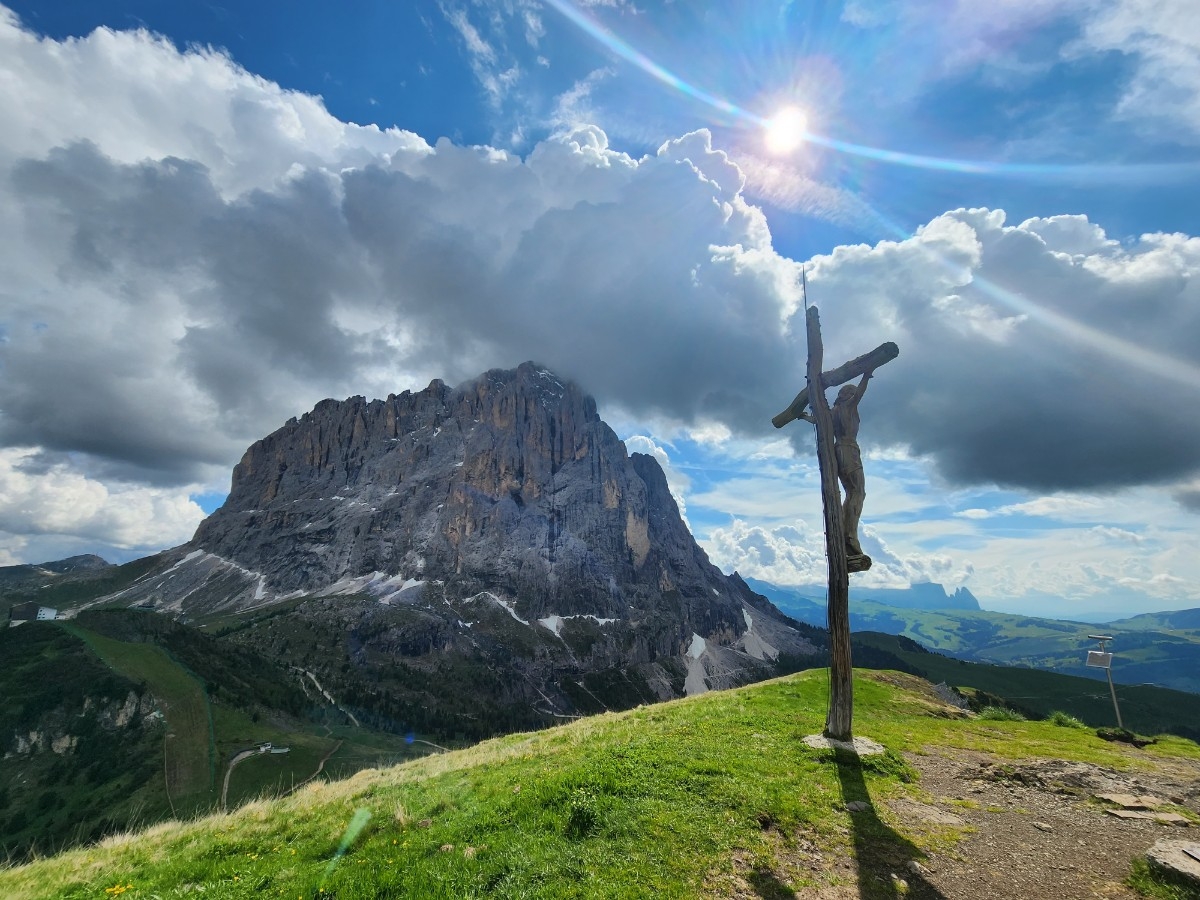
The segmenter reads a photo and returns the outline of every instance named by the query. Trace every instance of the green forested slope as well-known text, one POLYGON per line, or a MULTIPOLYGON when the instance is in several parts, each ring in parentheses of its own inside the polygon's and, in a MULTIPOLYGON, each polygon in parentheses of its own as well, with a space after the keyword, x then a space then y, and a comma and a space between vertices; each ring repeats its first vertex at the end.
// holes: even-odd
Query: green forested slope
POLYGON ((430 748, 401 736, 355 727, 314 690, 306 694, 297 673, 289 673, 254 654, 152 613, 123 610, 87 611, 71 621, 28 624, 0 631, 0 802, 0 855, 19 858, 31 852, 41 853, 174 815, 186 816, 219 808, 227 765, 237 752, 269 742, 289 752, 257 754, 238 765, 231 773, 228 800, 232 806, 259 795, 286 791, 320 773, 321 778, 344 776, 365 767, 388 764, 428 753, 430 748))

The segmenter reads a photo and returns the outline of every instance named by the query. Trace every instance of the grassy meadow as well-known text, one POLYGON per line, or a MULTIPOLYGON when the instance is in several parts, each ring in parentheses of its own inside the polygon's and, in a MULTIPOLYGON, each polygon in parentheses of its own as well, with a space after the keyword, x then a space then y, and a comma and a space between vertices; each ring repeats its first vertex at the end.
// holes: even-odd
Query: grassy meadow
MULTIPOLYGON (((1109 687, 1105 681, 1037 669, 964 661, 915 647, 899 636, 864 632, 853 634, 856 647, 872 647, 885 651, 909 666, 911 670, 930 680, 984 692, 1035 718, 1042 718, 1057 710, 1069 712, 1094 727, 1116 727, 1116 719, 1109 687)), ((1172 733, 1195 739, 1200 738, 1200 694, 1147 685, 1116 684, 1115 688, 1125 727, 1144 734, 1172 733)))
POLYGON ((82 640, 113 670, 135 682, 148 685, 160 702, 168 730, 164 747, 164 777, 173 808, 180 812, 210 805, 216 788, 216 758, 211 708, 203 683, 176 663, 162 648, 150 643, 133 643, 116 640, 64 621, 60 627, 82 640))
POLYGON ((1106 743, 1085 730, 1044 723, 963 719, 951 714, 918 678, 889 672, 856 672, 856 732, 882 742, 888 754, 863 760, 805 747, 800 740, 824 725, 828 671, 814 670, 753 686, 581 720, 545 731, 510 736, 389 768, 366 770, 338 783, 315 782, 282 799, 256 801, 230 812, 186 822, 173 822, 0 872, 0 895, 15 900, 112 897, 296 898, 507 897, 511 898, 736 896, 748 884, 761 896, 856 880, 867 895, 892 896, 888 872, 954 843, 962 834, 954 827, 930 826, 906 830, 880 800, 900 796, 922 797, 916 774, 900 754, 938 748, 971 748, 1009 758, 1046 757, 1083 760, 1120 769, 1136 767, 1142 759, 1177 755, 1200 760, 1200 746, 1170 736, 1140 752, 1106 743), (787 853, 799 842, 822 849, 826 868, 787 868, 787 853), (850 816, 844 805, 851 800, 871 800, 868 811, 850 816))

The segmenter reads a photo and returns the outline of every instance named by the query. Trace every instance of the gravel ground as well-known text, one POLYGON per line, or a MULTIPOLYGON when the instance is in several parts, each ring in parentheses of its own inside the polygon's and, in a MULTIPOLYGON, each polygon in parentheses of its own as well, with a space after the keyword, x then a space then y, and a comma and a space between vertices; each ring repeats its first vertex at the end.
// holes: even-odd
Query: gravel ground
POLYGON ((1036 759, 1012 763, 971 751, 943 751, 910 757, 909 761, 920 773, 920 800, 878 801, 852 812, 845 834, 855 853, 824 853, 805 835, 774 835, 776 865, 770 869, 755 867, 749 858, 734 858, 735 873, 708 881, 708 896, 746 900, 908 898, 915 900, 1092 900, 1135 900, 1141 896, 1124 884, 1132 862, 1161 838, 1193 838, 1200 843, 1200 828, 1120 819, 1105 813, 1106 804, 1094 799, 1096 793, 1150 794, 1200 815, 1200 764, 1178 761, 1162 764, 1153 772, 1121 773, 1088 764, 1036 759), (948 830, 967 833, 923 860, 908 838, 944 836, 948 830), (872 816, 875 829, 869 838, 858 835, 872 816), (883 826, 886 837, 880 841, 878 827, 883 826), (810 884, 794 891, 789 884, 810 884))
MULTIPOLYGON (((1121 820, 1105 813, 1103 804, 1091 798, 1097 793, 1117 792, 1152 794, 1199 813, 1200 767, 1174 764, 1166 771, 1128 775, 1085 764, 1068 764, 1055 760, 1035 760, 1003 766, 980 754, 961 753, 955 756, 914 756, 909 760, 922 773, 921 786, 935 800, 934 809, 950 812, 975 830, 950 850, 929 859, 925 880, 930 889, 947 898, 1054 898, 1060 900, 1091 898, 1134 898, 1140 896, 1123 884, 1134 858, 1141 855, 1159 838, 1199 835, 1197 827, 1184 828, 1147 821, 1121 820)), ((896 809, 902 822, 919 821, 896 809)))

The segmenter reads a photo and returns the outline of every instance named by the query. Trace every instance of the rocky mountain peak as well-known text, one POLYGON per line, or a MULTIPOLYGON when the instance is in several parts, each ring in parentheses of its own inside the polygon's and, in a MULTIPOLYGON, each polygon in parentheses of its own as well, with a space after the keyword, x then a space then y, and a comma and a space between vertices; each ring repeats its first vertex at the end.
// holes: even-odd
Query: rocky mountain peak
MULTIPOLYGON (((264 575, 269 586, 281 591, 311 590, 377 571, 389 574, 491 576, 502 570, 509 581, 529 576, 538 568, 575 582, 594 582, 581 573, 603 569, 618 582, 627 580, 629 564, 643 566, 650 553, 645 485, 615 434, 599 418, 594 400, 573 384, 530 362, 512 370, 492 370, 454 389, 435 379, 424 391, 389 396, 386 400, 327 400, 249 448, 234 470, 230 494, 224 506, 202 524, 191 545, 264 575), (625 547, 610 546, 608 531, 623 535, 625 547)), ((658 467, 651 461, 639 465, 646 473, 658 467)))
MULTIPOLYGON (((746 669, 763 669, 780 652, 810 652, 813 647, 762 598, 713 567, 684 524, 657 461, 627 449, 599 416, 594 400, 569 381, 529 361, 512 370, 491 370, 453 389, 436 379, 426 389, 369 401, 362 397, 326 401, 251 446, 235 468, 227 502, 200 525, 192 542, 167 554, 171 567, 127 593, 129 600, 190 616, 235 613, 297 597, 352 596, 374 598, 376 606, 354 615, 429 617, 419 639, 394 640, 410 654, 479 646, 478 605, 482 601, 556 646, 583 627, 603 631, 588 639, 586 659, 567 654, 574 667, 651 665, 670 657, 691 675, 689 691, 743 680, 746 669)), ((659 695, 670 695, 670 677, 656 669, 659 695)))

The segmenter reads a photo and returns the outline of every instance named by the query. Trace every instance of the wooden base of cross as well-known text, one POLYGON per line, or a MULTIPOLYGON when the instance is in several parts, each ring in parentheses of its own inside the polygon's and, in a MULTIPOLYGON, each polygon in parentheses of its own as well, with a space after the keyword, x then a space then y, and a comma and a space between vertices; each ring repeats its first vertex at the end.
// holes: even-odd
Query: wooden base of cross
POLYGON ((842 741, 852 741, 853 688, 848 605, 848 574, 869 570, 871 558, 861 553, 848 553, 837 467, 833 421, 824 390, 870 372, 898 356, 898 347, 890 342, 827 373, 822 371, 823 352, 818 309, 813 306, 808 308, 806 316, 808 349, 807 386, 786 409, 771 421, 778 428, 801 416, 806 406, 811 408, 816 431, 828 564, 828 618, 831 656, 829 708, 824 733, 827 738, 842 741))

